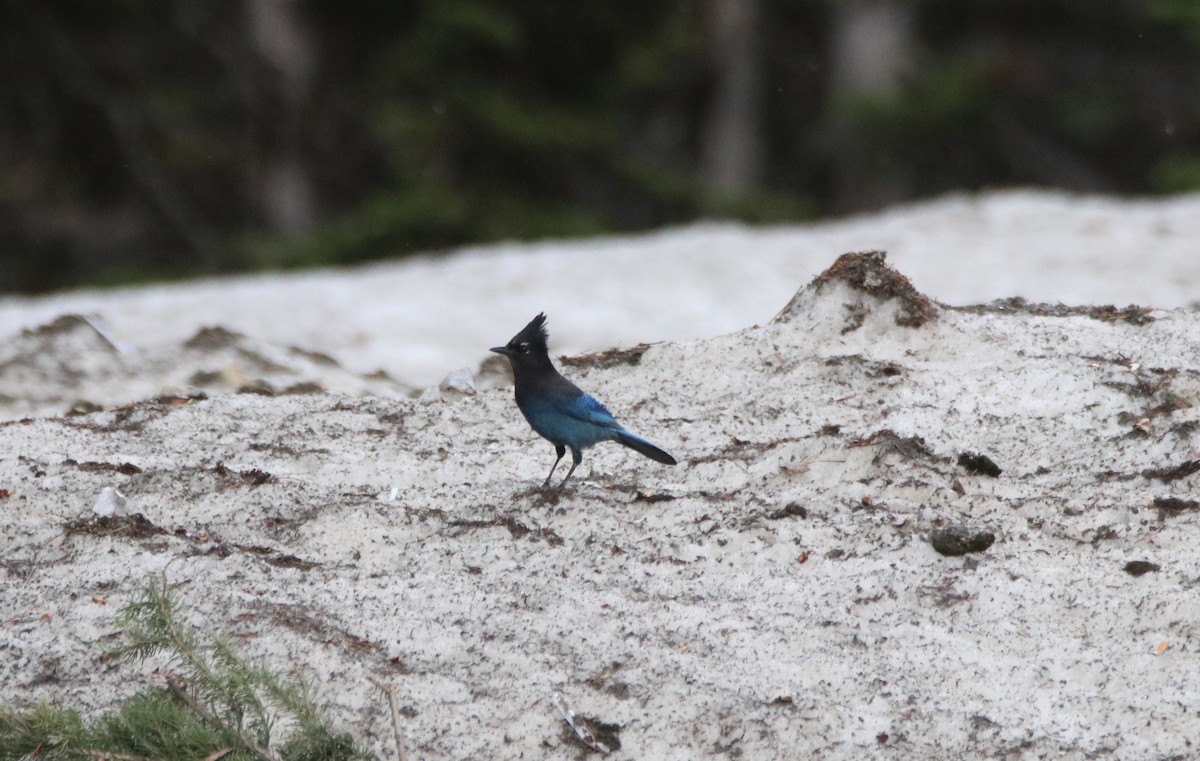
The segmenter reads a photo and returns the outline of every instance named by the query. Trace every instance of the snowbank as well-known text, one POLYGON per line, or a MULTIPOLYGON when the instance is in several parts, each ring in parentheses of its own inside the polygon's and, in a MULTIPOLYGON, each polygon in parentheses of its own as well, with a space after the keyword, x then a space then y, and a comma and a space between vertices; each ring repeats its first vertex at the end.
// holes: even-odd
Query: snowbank
MULTIPOLYGON (((116 612, 149 571, 167 571, 196 625, 232 631, 247 651, 312 675, 339 722, 386 754, 393 753, 388 702, 368 680, 397 685, 411 757, 552 759, 583 752, 553 703, 557 694, 622 758, 991 758, 1007 754, 1062 758, 1188 756, 1200 731, 1200 674, 1195 643, 1200 407, 1200 313, 1185 309, 1061 307, 1015 300, 959 309, 931 300, 874 252, 844 256, 792 298, 757 299, 761 327, 564 361, 563 372, 681 462, 666 468, 615 445, 593 448, 563 494, 538 490, 554 450, 527 430, 495 361, 477 373, 477 392, 434 388, 415 398, 312 353, 224 330, 197 331, 209 314, 131 354, 78 318, 18 336, 0 378, 0 394, 58 396, 33 418, 0 422, 0 606, 4 613, 3 703, 27 707, 39 698, 100 709, 155 679, 149 670, 98 659, 116 612), (87 518, 104 488, 117 488, 150 524, 87 518), (977 551, 946 557, 928 541, 949 531, 977 551)), ((503 341, 537 311, 526 305, 509 320, 488 317, 481 348, 503 341)), ((549 313, 552 344, 570 339, 565 305, 539 304, 549 313)), ((645 321, 621 343, 659 337, 645 321)), ((500 293, 522 284, 492 281, 500 293)))

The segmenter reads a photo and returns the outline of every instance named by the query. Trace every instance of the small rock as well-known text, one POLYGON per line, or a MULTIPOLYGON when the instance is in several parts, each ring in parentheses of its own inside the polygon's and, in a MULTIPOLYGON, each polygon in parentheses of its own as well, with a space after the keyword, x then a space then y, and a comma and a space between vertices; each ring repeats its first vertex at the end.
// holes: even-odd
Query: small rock
POLYGON ((1160 570, 1160 565, 1147 561, 1137 560, 1126 563, 1124 567, 1124 571, 1132 576, 1137 577, 1150 572, 1156 572, 1160 570))
POLYGON ((978 531, 962 525, 953 525, 934 529, 929 534, 929 542, 937 552, 945 556, 960 556, 974 552, 982 552, 988 549, 995 541, 995 535, 988 531, 978 531))
POLYGON ((960 466, 966 469, 969 473, 984 475, 991 477, 997 477, 1003 472, 995 463, 995 462, 985 455, 979 453, 969 452, 964 452, 959 455, 957 462, 960 466))

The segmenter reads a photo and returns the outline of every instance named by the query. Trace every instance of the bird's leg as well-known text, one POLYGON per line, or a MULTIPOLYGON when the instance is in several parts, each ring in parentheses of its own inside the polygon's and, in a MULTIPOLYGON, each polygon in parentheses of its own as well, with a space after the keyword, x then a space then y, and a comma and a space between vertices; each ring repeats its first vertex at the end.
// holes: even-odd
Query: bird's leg
POLYGON ((543 489, 548 488, 551 482, 551 478, 558 464, 564 455, 566 450, 564 445, 560 444, 555 444, 557 457, 548 475, 543 484, 543 489))
POLYGON ((571 476, 576 468, 582 462, 582 450, 572 447, 573 463, 568 473, 559 486, 560 490, 564 488, 567 481, 571 476))

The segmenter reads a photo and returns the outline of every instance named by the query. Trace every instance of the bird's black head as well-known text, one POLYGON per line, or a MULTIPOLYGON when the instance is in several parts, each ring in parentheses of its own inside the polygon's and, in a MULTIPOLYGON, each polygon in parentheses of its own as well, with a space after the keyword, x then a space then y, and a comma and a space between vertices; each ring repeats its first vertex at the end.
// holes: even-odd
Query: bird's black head
POLYGON ((531 360, 548 359, 548 350, 547 346, 548 334, 545 327, 546 316, 542 313, 538 315, 503 347, 493 347, 490 351, 506 355, 515 368, 518 364, 524 364, 531 360))

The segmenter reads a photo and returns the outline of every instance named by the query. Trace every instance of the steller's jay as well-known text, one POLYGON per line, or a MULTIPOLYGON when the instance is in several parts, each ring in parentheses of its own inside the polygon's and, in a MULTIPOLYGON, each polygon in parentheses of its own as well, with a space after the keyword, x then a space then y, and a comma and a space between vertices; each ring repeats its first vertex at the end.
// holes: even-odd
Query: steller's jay
POLYGON ((573 457, 573 464, 559 488, 564 486, 582 460, 582 450, 604 441, 615 441, 661 463, 673 465, 677 462, 670 454, 624 429, 603 405, 562 376, 554 367, 548 355, 545 314, 540 314, 504 346, 489 349, 508 358, 515 376, 515 398, 519 408, 535 432, 552 443, 556 447, 557 458, 542 487, 548 487, 555 469, 569 447, 573 457))

